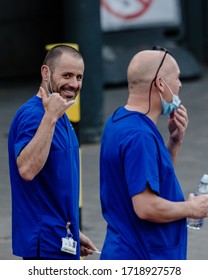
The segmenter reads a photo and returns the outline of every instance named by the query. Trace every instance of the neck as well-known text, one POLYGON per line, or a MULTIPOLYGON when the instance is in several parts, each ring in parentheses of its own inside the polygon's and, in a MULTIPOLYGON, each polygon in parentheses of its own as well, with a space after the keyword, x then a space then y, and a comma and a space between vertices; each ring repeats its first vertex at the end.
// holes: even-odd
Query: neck
POLYGON ((144 114, 149 118, 156 124, 158 120, 159 116, 154 115, 151 111, 146 114, 147 110, 147 108, 145 107, 140 106, 136 105, 125 104, 127 105, 124 106, 126 110, 131 111, 136 111, 144 114))
POLYGON ((124 106, 127 110, 131 111, 135 111, 142 112, 141 108, 140 107, 136 105, 131 105, 127 104, 124 106))

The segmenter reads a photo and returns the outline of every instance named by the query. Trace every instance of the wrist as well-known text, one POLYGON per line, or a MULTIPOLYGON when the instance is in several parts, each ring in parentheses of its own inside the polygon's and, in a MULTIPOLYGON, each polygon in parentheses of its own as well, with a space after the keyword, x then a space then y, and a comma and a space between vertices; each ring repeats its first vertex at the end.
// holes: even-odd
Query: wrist
POLYGON ((183 140, 181 139, 183 138, 179 138, 171 137, 170 135, 169 141, 170 145, 174 145, 175 147, 175 145, 180 146, 181 145, 183 140))
POLYGON ((46 121, 48 125, 55 126, 57 121, 57 118, 53 115, 48 112, 45 112, 43 119, 44 121, 45 119, 45 123, 46 121))

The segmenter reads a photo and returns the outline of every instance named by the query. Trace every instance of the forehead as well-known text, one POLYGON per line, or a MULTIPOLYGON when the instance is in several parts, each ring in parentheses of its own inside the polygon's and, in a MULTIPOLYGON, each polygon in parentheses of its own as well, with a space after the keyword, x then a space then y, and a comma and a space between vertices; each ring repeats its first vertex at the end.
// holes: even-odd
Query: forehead
POLYGON ((54 64, 54 71, 57 72, 71 72, 81 74, 83 74, 84 70, 84 63, 82 58, 74 55, 72 54, 67 53, 63 53, 60 58, 56 60, 54 64))

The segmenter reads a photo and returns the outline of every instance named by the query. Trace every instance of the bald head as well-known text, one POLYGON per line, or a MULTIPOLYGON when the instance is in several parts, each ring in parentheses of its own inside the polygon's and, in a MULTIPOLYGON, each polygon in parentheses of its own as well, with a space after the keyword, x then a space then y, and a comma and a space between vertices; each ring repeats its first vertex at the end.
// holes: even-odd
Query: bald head
MULTIPOLYGON (((154 79, 155 75, 164 55, 164 51, 149 50, 145 50, 138 53, 133 57, 128 67, 127 75, 129 86, 130 88, 136 86, 138 88, 146 90, 150 85, 151 81, 154 79)), ((161 68, 158 74, 164 77, 170 73, 172 67, 177 64, 173 57, 167 53, 165 59, 161 68)))

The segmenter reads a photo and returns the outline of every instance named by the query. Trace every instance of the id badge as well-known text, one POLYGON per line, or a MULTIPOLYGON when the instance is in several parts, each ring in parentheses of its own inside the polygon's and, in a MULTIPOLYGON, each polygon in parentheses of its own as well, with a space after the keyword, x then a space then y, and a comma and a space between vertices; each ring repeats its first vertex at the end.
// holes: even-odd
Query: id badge
POLYGON ((62 238, 62 244, 61 251, 68 253, 70 253, 76 255, 77 247, 77 242, 75 241, 74 240, 72 237, 68 238, 70 237, 66 237, 62 238))
POLYGON ((72 254, 76 255, 77 249, 77 243, 73 238, 73 236, 71 232, 69 226, 70 228, 70 222, 67 222, 66 226, 66 230, 67 232, 66 237, 63 237, 62 240, 62 244, 61 251, 72 254))

